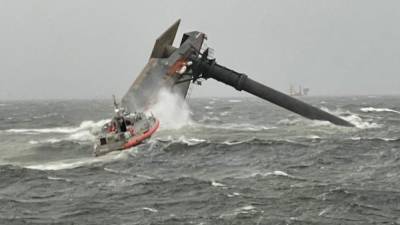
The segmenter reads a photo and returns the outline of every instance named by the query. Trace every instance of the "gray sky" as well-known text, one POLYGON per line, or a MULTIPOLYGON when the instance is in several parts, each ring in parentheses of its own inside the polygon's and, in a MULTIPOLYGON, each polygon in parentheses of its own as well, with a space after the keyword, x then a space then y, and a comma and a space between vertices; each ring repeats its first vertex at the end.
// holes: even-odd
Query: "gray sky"
MULTIPOLYGON (((0 0, 0 99, 93 98, 108 98, 114 93, 119 96, 123 95, 147 61, 156 37, 178 18, 183 19, 178 34, 180 40, 182 32, 197 30, 207 33, 209 46, 214 48, 217 61, 281 91, 287 91, 290 84, 300 84, 311 88, 312 95, 400 94, 400 1, 338 0, 334 1, 312 0, 272 1, 213 1, 209 0, 185 1, 138 1, 34 0, 28 1, 0 0)), ((211 80, 193 91, 193 96, 240 96, 234 89, 211 80)))

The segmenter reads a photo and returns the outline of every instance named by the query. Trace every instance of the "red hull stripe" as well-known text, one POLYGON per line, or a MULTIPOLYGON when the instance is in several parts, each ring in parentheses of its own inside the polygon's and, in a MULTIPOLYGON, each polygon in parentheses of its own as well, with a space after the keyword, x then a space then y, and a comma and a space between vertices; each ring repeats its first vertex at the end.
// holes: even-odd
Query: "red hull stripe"
POLYGON ((129 148, 135 146, 139 144, 144 140, 150 137, 151 137, 152 134, 156 132, 159 127, 159 120, 156 119, 156 121, 153 127, 152 127, 147 131, 141 135, 136 137, 134 137, 131 139, 126 143, 123 146, 124 149, 129 148))

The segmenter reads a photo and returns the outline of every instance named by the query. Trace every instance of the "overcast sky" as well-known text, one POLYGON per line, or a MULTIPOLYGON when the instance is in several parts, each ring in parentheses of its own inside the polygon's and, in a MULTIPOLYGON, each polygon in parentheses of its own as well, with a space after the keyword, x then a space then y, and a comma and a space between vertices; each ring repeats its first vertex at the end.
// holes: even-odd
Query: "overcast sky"
MULTIPOLYGON (((400 1, 337 0, 333 1, 314 0, 272 1, 226 1, 198 0, 138 1, 34 0, 28 1, 0 0, 0 99, 109 98, 114 92, 118 97, 123 95, 146 63, 156 39, 164 30, 178 18, 183 19, 178 34, 178 40, 183 32, 197 30, 207 33, 209 46, 213 47, 218 62, 279 90, 287 92, 290 84, 301 85, 311 88, 311 95, 357 95, 400 94, 400 1)), ((230 87, 210 80, 193 91, 193 96, 237 96, 241 94, 230 87)))

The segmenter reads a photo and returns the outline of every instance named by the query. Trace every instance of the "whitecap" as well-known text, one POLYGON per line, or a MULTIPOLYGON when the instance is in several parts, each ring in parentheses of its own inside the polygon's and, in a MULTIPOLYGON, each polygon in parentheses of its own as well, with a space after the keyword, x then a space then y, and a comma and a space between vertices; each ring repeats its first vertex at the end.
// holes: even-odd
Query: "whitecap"
POLYGON ((361 118, 361 117, 355 114, 351 114, 353 115, 345 116, 344 119, 348 121, 354 125, 358 128, 362 129, 366 129, 379 128, 383 126, 374 122, 364 121, 361 118))
POLYGON ((249 176, 239 177, 242 178, 252 177, 261 176, 263 177, 272 176, 270 175, 275 176, 292 177, 290 178, 294 177, 290 175, 285 172, 281 171, 276 170, 278 171, 266 172, 260 172, 258 171, 253 173, 249 176))
POLYGON ((233 194, 227 194, 228 197, 231 197, 240 196, 240 193, 236 192, 231 193, 233 194))
POLYGON ((27 143, 34 145, 39 143, 40 142, 33 140, 31 140, 27 143))
POLYGON ((53 133, 70 134, 75 133, 79 131, 85 130, 89 130, 98 129, 110 120, 101 120, 96 122, 92 121, 85 121, 81 122, 80 126, 76 127, 62 127, 42 128, 38 128, 30 129, 26 128, 18 129, 10 129, 6 130, 6 132, 13 133, 26 133, 30 134, 35 133, 53 133))
POLYGON ((38 170, 56 170, 71 169, 86 165, 91 163, 91 161, 89 160, 84 160, 86 161, 80 160, 82 161, 70 162, 54 162, 42 164, 26 166, 26 168, 38 170))
POLYGON ((173 136, 169 136, 166 138, 157 138, 157 140, 164 142, 169 141, 167 142, 176 143, 182 143, 186 144, 190 146, 205 142, 208 140, 196 138, 188 138, 182 135, 178 138, 172 137, 173 136))
POLYGON ((95 136, 89 131, 87 130, 83 130, 85 131, 81 131, 74 133, 71 134, 71 135, 61 138, 52 138, 41 140, 30 140, 28 143, 33 145, 38 144, 50 143, 51 144, 58 143, 62 141, 75 141, 82 142, 89 141, 91 142, 95 140, 95 136))
POLYGON ((234 99, 230 99, 232 100, 228 100, 228 102, 233 103, 237 103, 242 102, 242 100, 234 99))
POLYGON ((42 142, 46 143, 57 143, 62 141, 62 139, 52 138, 48 139, 47 139, 42 142))
POLYGON ((39 141, 35 140, 30 140, 28 143, 33 145, 46 143, 50 143, 52 144, 57 143, 62 141, 62 139, 52 138, 43 140, 39 141))
POLYGON ((220 115, 221 116, 225 116, 229 114, 231 112, 227 111, 223 111, 225 112, 221 112, 220 115))
POLYGON ((221 183, 215 182, 217 181, 212 181, 211 184, 212 186, 217 187, 225 187, 225 185, 221 183))
POLYGON ((277 176, 284 176, 289 177, 289 176, 286 172, 280 171, 272 171, 274 172, 269 172, 264 174, 264 176, 274 175, 277 176))
POLYGON ((286 119, 282 119, 277 122, 278 125, 296 125, 303 121, 303 120, 298 118, 296 119, 292 119, 284 118, 286 119))
POLYGON ((360 109, 363 112, 391 112, 395 113, 400 114, 400 111, 398 111, 388 108, 380 108, 368 107, 364 107, 360 109))
POLYGON ((163 88, 159 93, 157 98, 157 102, 149 108, 148 112, 154 114, 156 118, 160 121, 160 130, 167 129, 180 129, 193 123, 190 116, 191 114, 190 110, 186 102, 182 97, 169 91, 163 88))
POLYGON ((251 205, 247 205, 233 210, 233 212, 228 213, 224 213, 219 216, 222 218, 226 217, 230 217, 237 216, 239 214, 250 214, 255 213, 257 212, 255 207, 251 205))
POLYGON ((49 128, 33 129, 10 129, 6 130, 6 132, 13 133, 25 133, 29 134, 40 133, 72 133, 77 131, 79 129, 72 127, 57 127, 53 128, 49 128))
POLYGON ((122 173, 121 172, 117 170, 115 170, 108 168, 104 167, 103 169, 108 172, 118 174, 122 173))
POLYGON ((147 207, 143 207, 142 210, 149 211, 155 213, 159 212, 158 211, 157 209, 147 207))
POLYGON ((381 140, 387 142, 396 141, 400 140, 398 138, 394 138, 380 137, 360 137, 356 136, 358 137, 351 137, 348 139, 356 141, 365 140, 381 140))
POLYGON ((57 177, 48 176, 47 179, 50 180, 59 180, 68 182, 72 182, 71 181, 70 179, 57 177))
POLYGON ((396 141, 400 139, 396 138, 380 138, 381 140, 386 141, 396 141))
POLYGON ((126 150, 124 151, 116 152, 112 152, 108 154, 101 157, 94 157, 77 159, 73 159, 57 161, 39 164, 25 166, 25 168, 39 170, 58 170, 71 169, 83 166, 91 165, 96 163, 105 162, 109 162, 121 159, 122 158, 126 158, 127 156, 125 152, 127 152, 126 150))
POLYGON ((150 180, 155 179, 155 178, 150 176, 141 174, 137 174, 136 177, 138 177, 150 180))
POLYGON ((70 169, 78 167, 84 165, 84 163, 82 162, 76 162, 74 163, 49 163, 34 165, 27 166, 25 167, 29 169, 42 170, 57 170, 70 169))
POLYGON ((194 145, 205 142, 207 141, 205 139, 191 138, 186 138, 185 136, 181 136, 178 140, 178 142, 184 143, 190 145, 194 145))
POLYGON ((245 210, 244 211, 254 210, 256 208, 254 206, 250 205, 246 206, 245 206, 239 209, 241 211, 245 210))
POLYGON ((322 216, 323 215, 331 209, 329 207, 324 209, 318 214, 318 216, 322 216))
POLYGON ((349 139, 357 141, 361 140, 361 137, 352 137, 349 139))
POLYGON ((307 138, 312 139, 321 139, 321 137, 317 135, 308 135, 307 138))
MULTIPOLYGON (((335 111, 332 111, 326 108, 322 107, 321 109, 328 112, 334 115, 341 114, 346 114, 346 116, 338 116, 341 118, 349 122, 357 127, 357 128, 364 129, 379 128, 383 126, 374 122, 366 121, 365 121, 358 115, 349 111, 344 111, 339 109, 335 111)), ((328 123, 332 125, 334 124, 328 123)))
POLYGON ((208 121, 220 121, 220 118, 216 116, 202 116, 204 117, 200 120, 199 121, 200 123, 208 121))
POLYGON ((277 127, 271 126, 253 125, 254 124, 244 123, 240 124, 232 123, 225 123, 227 124, 217 125, 208 125, 198 124, 198 126, 201 126, 206 128, 217 129, 232 130, 251 131, 258 131, 274 129, 277 127))
POLYGON ((93 141, 95 140, 95 136, 89 131, 87 130, 83 130, 85 131, 82 131, 75 133, 72 134, 67 137, 66 140, 84 141, 93 141))
POLYGON ((223 144, 228 145, 236 145, 244 143, 248 141, 249 140, 246 140, 242 141, 224 141, 223 144))

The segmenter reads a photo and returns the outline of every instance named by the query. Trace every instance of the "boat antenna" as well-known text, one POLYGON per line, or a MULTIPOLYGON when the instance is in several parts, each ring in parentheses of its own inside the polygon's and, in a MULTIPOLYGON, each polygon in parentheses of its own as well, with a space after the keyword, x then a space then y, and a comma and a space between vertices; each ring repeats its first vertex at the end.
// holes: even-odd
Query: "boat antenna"
POLYGON ((115 110, 118 110, 119 108, 118 103, 117 103, 115 95, 111 95, 113 96, 113 102, 115 110))

